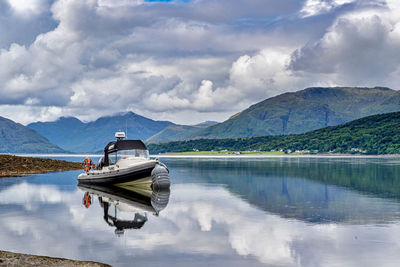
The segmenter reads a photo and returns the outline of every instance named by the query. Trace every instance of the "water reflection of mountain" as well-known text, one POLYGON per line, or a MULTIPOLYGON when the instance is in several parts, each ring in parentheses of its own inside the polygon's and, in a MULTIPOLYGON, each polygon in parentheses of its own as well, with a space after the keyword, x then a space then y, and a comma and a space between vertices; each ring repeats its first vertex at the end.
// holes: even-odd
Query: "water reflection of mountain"
POLYGON ((114 228, 117 235, 123 234, 126 229, 139 229, 148 221, 147 213, 151 213, 158 216, 159 212, 167 206, 169 200, 170 190, 154 191, 147 187, 131 185, 118 186, 112 185, 107 186, 91 185, 83 185, 81 184, 77 186, 84 192, 83 203, 88 209, 94 200, 93 197, 97 196, 100 205, 104 212, 103 220, 109 225, 114 228))
POLYGON ((173 168, 188 167, 199 169, 191 174, 193 180, 217 184, 224 184, 232 192, 239 195, 250 203, 270 212, 276 213, 281 216, 300 219, 311 222, 320 222, 343 221, 358 223, 388 221, 399 217, 400 207, 398 200, 400 196, 400 167, 395 164, 383 164, 380 160, 362 159, 343 160, 333 159, 278 159, 256 160, 227 160, 203 161, 201 160, 174 164, 167 162, 173 168))

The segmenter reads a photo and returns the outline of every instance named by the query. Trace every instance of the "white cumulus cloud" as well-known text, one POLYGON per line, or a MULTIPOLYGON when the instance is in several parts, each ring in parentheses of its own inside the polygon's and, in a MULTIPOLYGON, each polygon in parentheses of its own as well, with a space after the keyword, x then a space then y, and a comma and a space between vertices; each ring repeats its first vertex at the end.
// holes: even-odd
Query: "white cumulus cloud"
POLYGON ((45 0, 11 1, 0 3, 0 114, 23 123, 39 120, 51 120, 60 115, 75 116, 84 120, 93 120, 100 116, 128 110, 156 119, 165 119, 180 123, 195 123, 205 120, 221 120, 257 102, 281 93, 318 85, 374 86, 379 85, 396 88, 399 81, 400 15, 399 1, 318 0, 297 1, 293 0, 273 1, 258 0, 250 1, 206 0, 185 2, 175 1, 168 3, 122 0, 115 1, 105 0, 45 0))

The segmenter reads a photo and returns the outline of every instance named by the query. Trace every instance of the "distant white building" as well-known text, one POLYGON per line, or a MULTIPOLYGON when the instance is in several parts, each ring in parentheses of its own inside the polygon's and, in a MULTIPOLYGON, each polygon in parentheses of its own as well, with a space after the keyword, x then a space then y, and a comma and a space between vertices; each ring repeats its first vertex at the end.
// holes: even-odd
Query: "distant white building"
POLYGON ((310 150, 297 150, 294 152, 299 153, 310 153, 310 150))
POLYGON ((366 152, 366 151, 360 148, 351 148, 351 152, 367 153, 366 152))

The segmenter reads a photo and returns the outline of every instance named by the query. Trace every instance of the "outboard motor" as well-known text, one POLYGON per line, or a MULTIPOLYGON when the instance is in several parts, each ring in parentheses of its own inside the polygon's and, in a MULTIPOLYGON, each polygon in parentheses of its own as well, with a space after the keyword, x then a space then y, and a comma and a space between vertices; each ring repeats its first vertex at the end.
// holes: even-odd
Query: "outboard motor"
POLYGON ((155 166, 151 173, 152 179, 152 189, 155 190, 168 190, 170 187, 170 183, 169 172, 167 168, 166 167, 159 164, 155 164, 157 165, 155 166))

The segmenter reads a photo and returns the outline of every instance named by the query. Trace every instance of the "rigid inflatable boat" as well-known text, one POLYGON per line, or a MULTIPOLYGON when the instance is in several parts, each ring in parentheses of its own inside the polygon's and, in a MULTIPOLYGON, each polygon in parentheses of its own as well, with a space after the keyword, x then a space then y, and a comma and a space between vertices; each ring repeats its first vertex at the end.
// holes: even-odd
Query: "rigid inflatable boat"
POLYGON ((98 164, 89 167, 85 166, 85 173, 80 174, 78 177, 78 183, 95 184, 119 184, 133 181, 150 176, 152 177, 152 188, 157 189, 164 189, 169 188, 170 184, 169 177, 169 172, 166 166, 155 159, 150 159, 148 150, 144 143, 140 140, 122 140, 126 137, 124 132, 116 132, 117 141, 109 142, 104 150, 104 156, 100 159, 98 164))

